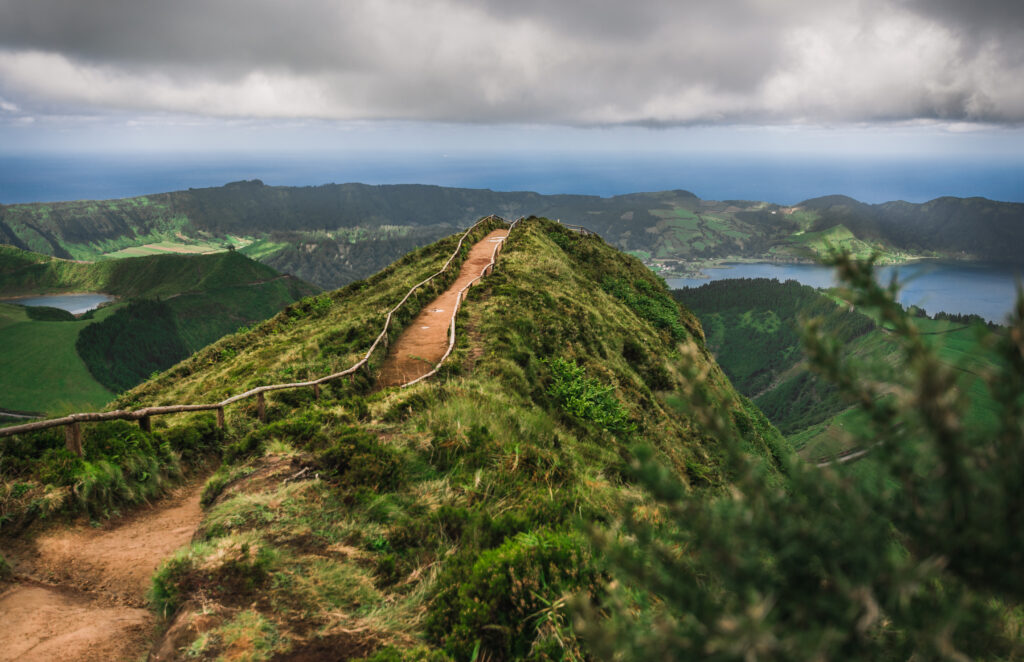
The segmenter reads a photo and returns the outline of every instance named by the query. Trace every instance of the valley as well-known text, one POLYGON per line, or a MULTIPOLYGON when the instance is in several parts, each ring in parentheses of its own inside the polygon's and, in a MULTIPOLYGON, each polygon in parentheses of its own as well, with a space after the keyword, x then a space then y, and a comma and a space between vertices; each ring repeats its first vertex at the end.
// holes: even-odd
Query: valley
MULTIPOLYGON (((739 391, 752 399, 807 461, 817 461, 854 448, 869 429, 862 413, 818 375, 809 370, 803 348, 803 327, 814 318, 822 320, 823 327, 843 348, 843 355, 858 365, 863 374, 884 383, 899 384, 907 377, 893 368, 900 346, 890 327, 868 311, 855 310, 839 289, 823 291, 793 282, 763 279, 724 279, 694 289, 673 290, 673 295, 700 317, 710 348, 739 391)), ((915 309, 913 320, 923 341, 958 375, 958 387, 971 402, 963 415, 963 424, 983 433, 997 428, 994 404, 982 378, 997 368, 1001 360, 987 347, 985 321, 975 316, 937 314, 933 319, 915 309)), ((995 333, 1005 333, 1005 328, 996 328, 995 333)))
POLYGON ((51 307, 27 307, 0 302, 0 341, 6 349, 0 355, 0 408, 24 412, 55 414, 100 408, 120 392, 177 362, 225 334, 273 315, 287 304, 316 293, 318 289, 233 252, 202 256, 167 255, 88 263, 67 261, 0 245, 0 298, 66 292, 99 291, 116 300, 78 317, 51 307))

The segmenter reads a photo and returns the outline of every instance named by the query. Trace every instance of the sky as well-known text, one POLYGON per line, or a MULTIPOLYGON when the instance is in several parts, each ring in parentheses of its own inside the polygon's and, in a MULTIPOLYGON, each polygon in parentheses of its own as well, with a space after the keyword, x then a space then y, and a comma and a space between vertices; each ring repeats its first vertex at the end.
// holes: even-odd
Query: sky
POLYGON ((293 0, 0 0, 0 154, 69 153, 430 153, 507 157, 525 154, 828 156, 833 159, 904 158, 1005 162, 1019 168, 1024 160, 1024 2, 1017 0, 731 0, 293 0))

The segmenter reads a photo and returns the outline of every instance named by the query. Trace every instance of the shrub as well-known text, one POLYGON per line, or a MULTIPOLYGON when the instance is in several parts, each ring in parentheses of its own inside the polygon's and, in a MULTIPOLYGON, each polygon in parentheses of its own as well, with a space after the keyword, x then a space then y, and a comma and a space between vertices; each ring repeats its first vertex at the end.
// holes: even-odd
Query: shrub
POLYGON ((555 358, 549 362, 552 375, 552 382, 546 391, 566 414, 579 421, 593 424, 615 434, 625 434, 636 428, 628 419, 626 413, 621 404, 613 395, 614 386, 603 386, 596 380, 586 377, 584 368, 573 362, 560 358, 555 358))
POLYGON ((581 592, 595 594, 599 576, 585 541, 581 536, 557 532, 521 533, 496 549, 485 551, 476 557, 450 561, 438 585, 441 589, 431 602, 427 618, 427 634, 456 659, 526 658, 551 645, 550 639, 558 639, 558 648, 575 649, 579 646, 566 626, 560 600, 565 592, 581 592))
POLYGON ((964 424, 965 402, 954 369, 943 364, 896 301, 897 287, 879 288, 870 267, 839 254, 835 259, 855 305, 875 307, 903 347, 897 382, 883 384, 842 358, 841 342, 812 323, 804 338, 813 365, 866 412, 869 423, 859 442, 871 453, 858 464, 819 468, 785 454, 777 457, 787 471, 785 489, 779 489, 733 429, 753 426, 755 417, 741 414, 748 402, 717 403, 700 395, 696 370, 684 380, 684 393, 694 404, 694 419, 721 443, 734 482, 731 492, 710 497, 694 493, 648 449, 637 449, 633 475, 651 501, 624 505, 619 527, 594 534, 619 585, 598 609, 582 604, 577 614, 580 630, 597 659, 679 659, 760 660, 1019 659, 1024 655, 1018 606, 1024 594, 1024 580, 1019 572, 1024 546, 1024 496, 1020 479, 1024 458, 1024 296, 1019 297, 1009 332, 989 339, 1002 362, 987 379, 1000 426, 995 432, 964 424))
POLYGON ((37 471, 37 475, 42 483, 59 486, 71 485, 84 466, 84 460, 64 447, 47 449, 40 460, 37 471))
POLYGON ((346 486, 357 487, 367 487, 378 490, 390 490, 396 488, 400 482, 400 465, 393 451, 379 443, 375 436, 358 427, 345 427, 338 431, 330 444, 317 455, 317 462, 321 468, 337 476, 346 486))
POLYGON ((214 416, 200 416, 191 420, 189 424, 176 426, 165 431, 160 431, 159 435, 173 450, 180 454, 182 461, 190 465, 199 465, 207 454, 218 454, 224 439, 224 431, 216 425, 214 416))

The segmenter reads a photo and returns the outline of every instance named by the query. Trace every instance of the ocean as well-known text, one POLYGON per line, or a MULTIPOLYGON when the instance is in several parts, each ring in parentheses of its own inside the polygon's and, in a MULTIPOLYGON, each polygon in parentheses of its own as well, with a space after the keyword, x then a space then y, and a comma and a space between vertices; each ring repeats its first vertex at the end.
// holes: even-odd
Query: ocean
POLYGON ((528 190, 546 194, 568 193, 606 196, 645 191, 686 189, 705 199, 761 200, 790 205, 812 197, 840 193, 871 203, 899 200, 922 202, 945 195, 963 197, 980 196, 1003 201, 1024 201, 1024 157, 1016 161, 976 159, 832 159, 791 156, 626 155, 618 153, 559 154, 514 153, 452 156, 422 152, 354 153, 329 153, 191 155, 178 153, 162 155, 100 155, 70 154, 0 155, 0 204, 126 197, 192 188, 211 187, 245 179, 261 179, 265 184, 298 186, 351 182, 374 184, 414 183, 508 191, 528 190))

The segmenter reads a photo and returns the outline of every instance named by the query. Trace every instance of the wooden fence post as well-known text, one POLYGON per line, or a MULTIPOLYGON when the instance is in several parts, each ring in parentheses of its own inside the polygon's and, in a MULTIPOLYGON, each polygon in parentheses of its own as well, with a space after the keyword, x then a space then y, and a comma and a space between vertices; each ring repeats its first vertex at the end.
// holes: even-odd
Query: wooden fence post
POLYGON ((149 416, 145 416, 138 419, 138 424, 141 430, 145 432, 151 432, 151 420, 149 416))
POLYGON ((258 416, 260 421, 266 423, 266 406, 264 392, 257 393, 257 400, 258 416))
POLYGON ((81 429, 79 423, 74 422, 69 425, 65 426, 65 440, 67 449, 79 457, 83 456, 82 439, 81 429))
POLYGON ((217 427, 223 429, 225 426, 224 407, 218 407, 216 411, 217 413, 217 427))
POLYGON ((313 387, 313 391, 315 400, 319 400, 320 398, 321 392, 320 385, 318 384, 314 384, 313 387))

